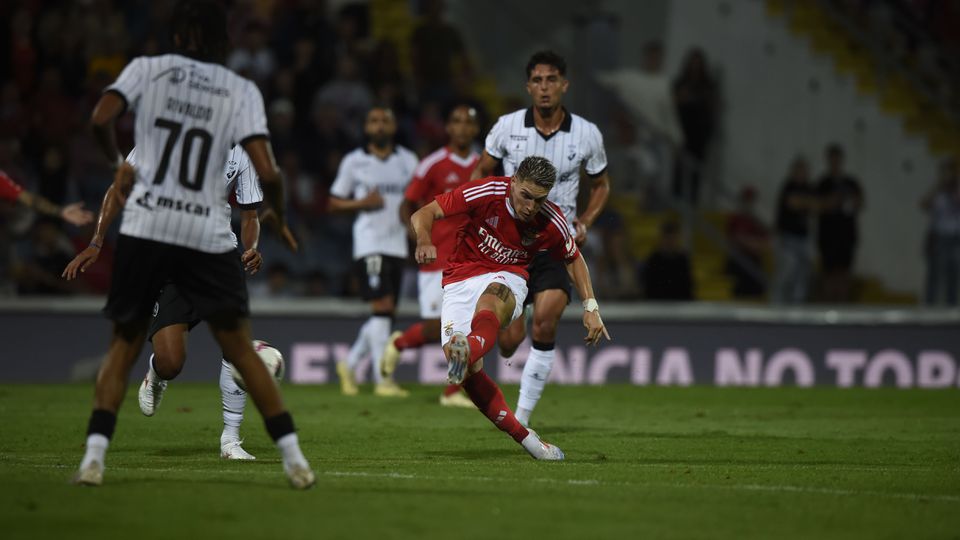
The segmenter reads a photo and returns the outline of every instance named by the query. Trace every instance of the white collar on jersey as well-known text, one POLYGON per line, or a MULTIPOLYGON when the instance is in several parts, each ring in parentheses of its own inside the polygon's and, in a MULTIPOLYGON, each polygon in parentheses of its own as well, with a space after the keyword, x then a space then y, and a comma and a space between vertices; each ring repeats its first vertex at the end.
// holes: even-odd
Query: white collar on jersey
POLYGON ((477 156, 477 153, 471 150, 467 157, 461 157, 455 152, 449 148, 447 148, 447 153, 450 160, 462 167, 466 167, 470 166, 477 156))
POLYGON ((516 220, 517 216, 510 200, 509 189, 508 187, 508 192, 505 198, 506 206, 507 209, 511 217, 512 217, 516 220))

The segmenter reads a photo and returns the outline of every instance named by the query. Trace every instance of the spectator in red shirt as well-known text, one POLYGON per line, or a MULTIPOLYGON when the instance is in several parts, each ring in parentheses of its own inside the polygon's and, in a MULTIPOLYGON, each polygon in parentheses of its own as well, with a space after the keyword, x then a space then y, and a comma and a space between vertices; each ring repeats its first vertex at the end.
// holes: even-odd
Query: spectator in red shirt
POLYGON ((766 280, 763 274, 763 262, 770 245, 770 235, 768 229, 755 215, 754 208, 756 197, 756 188, 746 185, 739 194, 739 210, 730 217, 727 226, 727 234, 731 249, 727 270, 734 280, 733 295, 738 298, 754 298, 764 296, 766 288, 766 280))

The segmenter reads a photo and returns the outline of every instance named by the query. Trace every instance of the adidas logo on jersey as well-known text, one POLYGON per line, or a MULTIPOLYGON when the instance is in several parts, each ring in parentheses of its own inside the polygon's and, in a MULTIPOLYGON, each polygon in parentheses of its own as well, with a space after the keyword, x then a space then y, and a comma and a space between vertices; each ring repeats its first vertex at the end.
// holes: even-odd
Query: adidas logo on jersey
POLYGON ((486 221, 487 224, 494 228, 496 228, 499 222, 499 218, 498 216, 489 217, 486 221))
POLYGON ((481 349, 485 346, 485 340, 486 339, 481 336, 475 335, 471 335, 470 337, 477 340, 479 342, 481 349))

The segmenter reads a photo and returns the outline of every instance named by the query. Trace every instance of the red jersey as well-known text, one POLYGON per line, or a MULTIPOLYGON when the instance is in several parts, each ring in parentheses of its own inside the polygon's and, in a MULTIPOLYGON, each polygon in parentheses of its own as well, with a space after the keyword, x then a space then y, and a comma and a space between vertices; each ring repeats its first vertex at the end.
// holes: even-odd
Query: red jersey
POLYGON ((11 179, 6 173, 0 170, 0 200, 14 202, 18 199, 19 194, 23 191, 22 187, 11 179))
MULTIPOLYGON (((413 179, 405 191, 405 198, 414 203, 427 204, 433 201, 437 195, 450 192, 470 180, 471 173, 479 161, 479 155, 472 151, 467 158, 462 158, 447 147, 443 147, 424 158, 415 170, 413 179)), ((465 214, 435 222, 432 231, 432 241, 437 249, 437 259, 432 263, 421 267, 421 271, 440 271, 444 269, 450 255, 454 250, 458 231, 468 220, 465 214)))
POLYGON ((536 217, 529 222, 519 222, 509 201, 510 177, 489 177, 469 182, 451 192, 437 196, 436 200, 446 216, 467 215, 468 221, 457 236, 456 247, 443 274, 443 286, 489 272, 507 271, 528 279, 527 266, 538 251, 547 251, 556 259, 571 262, 579 256, 579 251, 558 206, 546 200, 536 217))

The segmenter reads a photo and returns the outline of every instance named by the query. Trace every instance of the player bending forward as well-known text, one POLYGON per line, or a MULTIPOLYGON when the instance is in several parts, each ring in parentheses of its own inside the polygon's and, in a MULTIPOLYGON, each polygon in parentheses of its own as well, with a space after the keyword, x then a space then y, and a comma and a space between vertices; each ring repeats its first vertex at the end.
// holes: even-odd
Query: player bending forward
POLYGON ((564 263, 584 306, 583 322, 587 330, 586 343, 595 345, 603 335, 610 339, 601 319, 587 267, 558 207, 546 199, 557 178, 556 168, 546 159, 534 156, 523 159, 512 178, 493 177, 472 181, 451 192, 442 194, 413 215, 412 222, 417 240, 416 259, 419 264, 430 264, 438 255, 430 237, 435 220, 462 214, 469 216, 462 238, 444 271, 443 282, 444 291, 441 315, 443 349, 448 361, 448 384, 461 384, 478 409, 501 430, 507 433, 537 460, 562 460, 565 456, 558 447, 542 442, 535 432, 524 427, 507 405, 500 389, 482 369, 482 358, 495 344, 499 329, 508 325, 520 315, 527 290, 527 267, 534 255, 543 250, 564 263))

